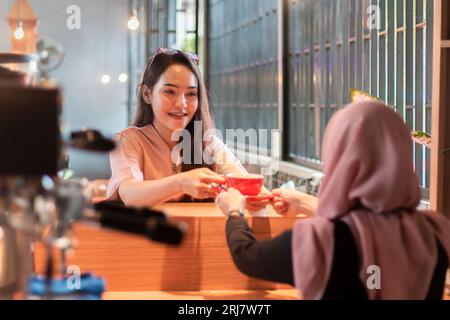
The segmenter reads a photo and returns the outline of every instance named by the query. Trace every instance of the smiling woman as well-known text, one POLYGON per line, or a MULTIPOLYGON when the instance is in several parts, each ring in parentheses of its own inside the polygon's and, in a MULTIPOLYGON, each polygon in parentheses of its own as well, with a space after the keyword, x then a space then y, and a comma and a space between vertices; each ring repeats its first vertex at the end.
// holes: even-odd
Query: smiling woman
MULTIPOLYGON (((110 156, 112 173, 107 192, 109 200, 122 200, 126 205, 143 206, 152 206, 166 201, 203 200, 214 198, 218 191, 212 184, 225 182, 222 175, 230 173, 246 173, 246 171, 233 154, 215 135, 207 135, 215 127, 210 113, 207 92, 200 72, 197 66, 198 61, 195 55, 169 49, 159 49, 146 66, 142 81, 138 88, 138 106, 133 126, 126 129, 117 135, 119 146, 110 156), (190 146, 189 150, 176 148, 181 141, 185 145, 185 138, 190 146), (185 131, 181 138, 176 138, 180 130, 185 131), (201 129, 201 138, 197 138, 199 129, 201 129)), ((262 201, 258 203, 250 203, 251 210, 261 210, 267 203, 262 201)))

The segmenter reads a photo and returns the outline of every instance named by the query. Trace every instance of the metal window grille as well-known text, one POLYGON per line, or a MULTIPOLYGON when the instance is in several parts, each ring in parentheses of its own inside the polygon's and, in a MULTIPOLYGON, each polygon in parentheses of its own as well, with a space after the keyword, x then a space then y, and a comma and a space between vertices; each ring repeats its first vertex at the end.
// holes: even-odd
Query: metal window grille
MULTIPOLYGON (((287 76, 289 85, 289 101, 288 146, 288 158, 304 165, 316 167, 320 164, 320 151, 322 138, 325 126, 333 113, 349 102, 349 88, 357 88, 379 97, 395 108, 403 117, 412 130, 431 132, 431 86, 433 25, 433 0, 292 0, 288 2, 289 22, 289 72, 287 76), (371 5, 379 8, 380 28, 373 28, 377 24, 371 19, 376 11, 369 10, 371 5)), ((425 194, 429 187, 429 173, 430 151, 426 147, 415 145, 413 150, 416 170, 425 194)))
POLYGON ((199 3, 202 0, 129 0, 130 14, 137 14, 140 22, 140 28, 135 31, 129 31, 128 42, 129 54, 128 67, 130 75, 129 79, 128 106, 129 122, 131 122, 131 117, 134 113, 137 101, 135 92, 138 84, 139 84, 147 61, 157 48, 162 47, 166 47, 173 48, 185 51, 198 52, 199 41, 198 37, 199 3))
MULTIPOLYGON (((282 107, 288 121, 284 123, 287 159, 310 167, 320 167, 320 149, 324 128, 334 112, 349 102, 349 88, 362 89, 384 100, 401 114, 411 129, 431 132, 431 102, 433 19, 433 0, 291 0, 284 2, 287 9, 283 19, 287 20, 286 52, 287 73, 284 77, 287 88, 288 105, 282 107), (366 11, 372 5, 380 10, 380 29, 369 28, 368 20, 373 12, 366 11)), ((278 103, 277 0, 210 0, 204 2, 208 9, 207 32, 209 85, 218 128, 268 129, 277 128, 278 119, 278 103)), ((139 79, 149 52, 160 46, 179 46, 175 35, 182 28, 178 25, 179 3, 195 2, 198 22, 198 1, 154 0, 130 0, 130 8, 138 8, 143 20, 149 23, 148 34, 130 34, 130 79, 139 79)), ((413 149, 416 170, 424 191, 429 189, 429 172, 430 150, 416 144, 413 149)), ((130 80, 130 97, 134 97, 134 86, 130 80)), ((136 105, 131 101, 129 106, 136 105)))
MULTIPOLYGON (((277 50, 277 1, 271 0, 244 0, 240 1, 228 0, 212 0, 208 2, 209 20, 209 32, 207 41, 209 46, 209 87, 212 99, 212 107, 216 120, 217 127, 225 134, 225 130, 230 128, 255 129, 265 129, 270 130, 278 127, 277 122, 277 101, 278 97, 277 78, 278 73, 277 68, 278 55, 277 50)), ((268 142, 270 149, 270 138, 268 142)))

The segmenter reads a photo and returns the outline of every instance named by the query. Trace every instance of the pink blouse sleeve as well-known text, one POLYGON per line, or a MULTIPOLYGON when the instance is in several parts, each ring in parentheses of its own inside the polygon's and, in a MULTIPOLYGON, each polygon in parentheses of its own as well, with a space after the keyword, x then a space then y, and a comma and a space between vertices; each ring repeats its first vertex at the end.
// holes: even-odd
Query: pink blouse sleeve
POLYGON ((107 187, 107 200, 119 200, 120 198, 118 190, 121 183, 128 180, 132 180, 144 181, 144 175, 142 169, 142 154, 139 147, 132 139, 120 134, 118 134, 117 148, 110 153, 110 162, 112 175, 107 187))

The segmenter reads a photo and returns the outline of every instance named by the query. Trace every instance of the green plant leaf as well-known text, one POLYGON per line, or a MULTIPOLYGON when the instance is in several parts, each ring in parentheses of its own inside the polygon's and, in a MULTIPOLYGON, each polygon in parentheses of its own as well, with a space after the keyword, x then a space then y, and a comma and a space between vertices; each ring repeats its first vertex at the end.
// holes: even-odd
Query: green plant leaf
POLYGON ((376 101, 384 103, 385 102, 381 99, 377 97, 373 96, 366 92, 362 90, 352 88, 351 90, 350 88, 350 98, 351 102, 364 101, 376 101))
POLYGON ((413 141, 419 144, 429 147, 431 146, 431 135, 425 132, 421 131, 412 131, 411 134, 413 141))

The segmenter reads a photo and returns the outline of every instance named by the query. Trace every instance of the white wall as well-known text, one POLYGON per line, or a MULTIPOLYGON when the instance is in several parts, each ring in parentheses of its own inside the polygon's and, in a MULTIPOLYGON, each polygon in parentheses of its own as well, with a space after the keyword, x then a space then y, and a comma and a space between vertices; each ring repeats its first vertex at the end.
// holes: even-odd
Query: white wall
MULTIPOLYGON (((40 36, 52 38, 62 45, 66 54, 63 64, 52 74, 52 78, 63 87, 64 98, 63 119, 66 125, 72 130, 87 127, 98 128, 107 135, 111 135, 123 129, 127 124, 126 103, 127 85, 119 83, 117 78, 120 73, 127 72, 126 24, 128 17, 128 0, 28 0, 40 20, 38 29, 40 36), (66 21, 69 16, 66 12, 68 5, 78 5, 81 9, 81 30, 69 30, 66 26, 66 21), (100 81, 100 77, 106 68, 111 77, 111 82, 107 85, 103 85, 100 81)), ((71 153, 70 167, 75 170, 77 174, 94 178, 109 176, 109 165, 105 156, 95 156, 83 153, 71 153)), ((13 2, 12 0, 0 0, 0 51, 6 51, 10 50, 8 27, 5 18, 13 2)))

